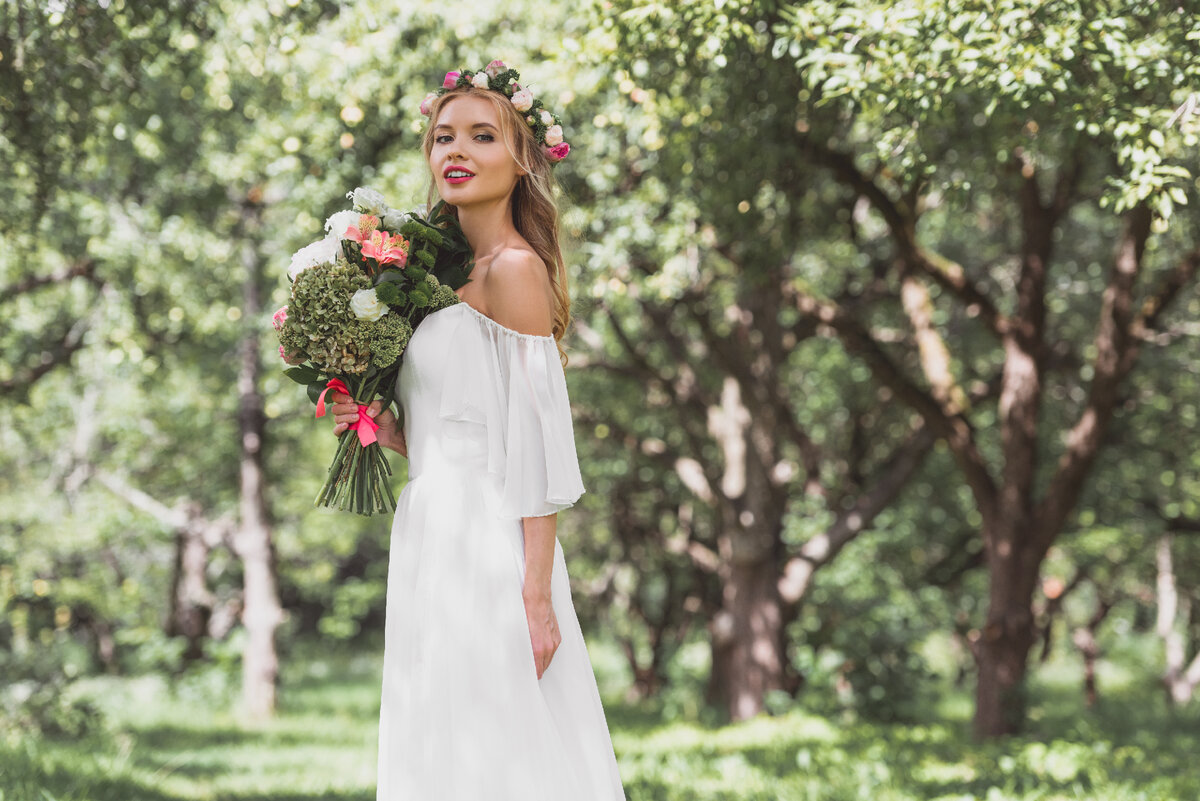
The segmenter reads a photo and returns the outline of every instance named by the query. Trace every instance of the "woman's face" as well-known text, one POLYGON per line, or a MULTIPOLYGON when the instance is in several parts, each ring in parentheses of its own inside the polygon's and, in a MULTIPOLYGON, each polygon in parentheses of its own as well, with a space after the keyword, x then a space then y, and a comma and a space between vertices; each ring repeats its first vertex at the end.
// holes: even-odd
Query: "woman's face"
POLYGON ((520 175, 524 174, 511 155, 502 137, 497 111, 491 102, 479 96, 465 95, 452 99, 442 106, 434 130, 434 143, 430 152, 429 161, 439 195, 449 204, 460 207, 505 200, 512 191, 520 175))

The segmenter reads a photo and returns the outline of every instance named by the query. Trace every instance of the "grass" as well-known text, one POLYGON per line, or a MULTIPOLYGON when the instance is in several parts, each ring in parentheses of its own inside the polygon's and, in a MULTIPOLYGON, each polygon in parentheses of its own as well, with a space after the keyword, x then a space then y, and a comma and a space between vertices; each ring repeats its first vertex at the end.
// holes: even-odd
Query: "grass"
MULTIPOLYGON (((1064 801, 1192 801, 1200 797, 1200 773, 1192 767, 1200 746, 1200 715, 1194 710, 1167 714, 1159 693, 1135 671, 1112 669, 1101 675, 1102 701, 1095 709, 1084 709, 1071 664, 1040 671, 1032 689, 1030 733, 987 745, 971 743, 963 692, 948 690, 927 722, 883 725, 842 716, 825 717, 800 710, 721 727, 686 721, 664 722, 658 706, 606 700, 606 709, 629 801, 1064 801)), ((0 746, 0 801, 366 801, 374 798, 379 657, 369 656, 292 659, 282 682, 280 715, 269 724, 246 726, 213 699, 226 689, 197 678, 171 686, 161 677, 89 680, 79 690, 102 706, 108 722, 105 732, 75 741, 39 738, 12 732, 0 746)))

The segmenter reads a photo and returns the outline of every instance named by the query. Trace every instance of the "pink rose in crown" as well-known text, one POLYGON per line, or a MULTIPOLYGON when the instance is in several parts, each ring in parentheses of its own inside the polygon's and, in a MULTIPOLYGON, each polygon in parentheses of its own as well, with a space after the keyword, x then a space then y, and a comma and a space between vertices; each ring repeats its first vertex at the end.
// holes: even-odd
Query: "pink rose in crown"
POLYGON ((528 89, 518 86, 511 98, 511 102, 517 111, 524 112, 529 111, 532 106, 533 100, 533 95, 528 89))
POLYGON ((446 73, 443 84, 443 88, 451 89, 454 88, 460 75, 459 71, 453 71, 446 73))
POLYGON ((285 305, 279 309, 273 314, 272 323, 276 331, 280 331, 287 317, 288 306, 285 305))
POLYGON ((438 96, 436 92, 430 92, 425 96, 420 105, 420 113, 425 116, 429 116, 431 114, 432 104, 438 96))
POLYGON ((485 71, 489 77, 494 78, 507 69, 506 65, 501 60, 493 60, 485 67, 485 71))
POLYGON ((560 142, 559 144, 545 149, 546 154, 549 159, 554 162, 560 161, 568 155, 570 151, 570 145, 566 142, 560 142))

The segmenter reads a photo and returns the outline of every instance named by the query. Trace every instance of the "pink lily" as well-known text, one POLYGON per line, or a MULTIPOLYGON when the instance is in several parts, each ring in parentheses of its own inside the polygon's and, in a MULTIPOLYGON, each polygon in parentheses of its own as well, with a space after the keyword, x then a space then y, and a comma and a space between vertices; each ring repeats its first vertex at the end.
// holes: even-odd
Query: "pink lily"
POLYGON ((408 253, 409 242, 399 235, 394 236, 377 230, 371 233, 368 239, 362 242, 362 256, 373 259, 380 265, 393 264, 402 267, 406 265, 408 253))

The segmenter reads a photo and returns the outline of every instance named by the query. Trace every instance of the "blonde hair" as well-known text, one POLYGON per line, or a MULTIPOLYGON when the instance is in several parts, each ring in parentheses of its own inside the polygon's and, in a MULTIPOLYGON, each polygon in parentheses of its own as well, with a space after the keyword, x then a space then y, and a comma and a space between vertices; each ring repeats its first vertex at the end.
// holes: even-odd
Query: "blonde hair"
MULTIPOLYGON (((560 343, 570 321, 570 300, 566 268, 560 245, 558 208, 554 196, 556 186, 550 162, 520 113, 508 98, 495 91, 478 89, 472 86, 460 86, 450 90, 432 102, 428 123, 423 140, 423 149, 427 163, 435 141, 434 129, 441 109, 452 99, 471 94, 485 98, 496 108, 503 140, 512 158, 526 174, 519 177, 512 194, 512 218, 517 231, 529 244, 546 265, 554 296, 552 331, 563 365, 567 363, 567 354, 560 343)), ((429 209, 439 200, 432 174, 429 192, 429 209)), ((453 214, 457 215, 457 209, 447 203, 453 214)))

